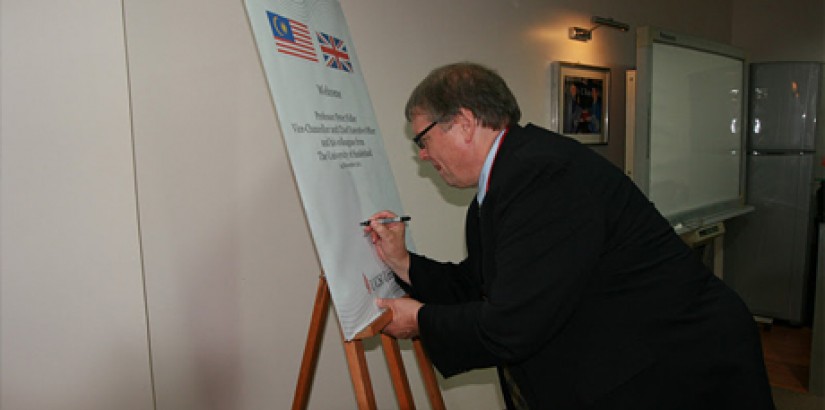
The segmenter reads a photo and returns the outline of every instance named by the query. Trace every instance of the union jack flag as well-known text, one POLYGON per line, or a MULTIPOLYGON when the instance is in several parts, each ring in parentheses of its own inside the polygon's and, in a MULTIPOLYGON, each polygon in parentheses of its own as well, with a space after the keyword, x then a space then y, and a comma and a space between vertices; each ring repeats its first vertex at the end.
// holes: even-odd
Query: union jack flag
POLYGON ((352 62, 350 61, 347 48, 345 44, 342 40, 330 35, 321 32, 317 32, 317 36, 326 66, 332 68, 349 72, 353 72, 352 62))
POLYGON ((267 10, 267 14, 276 44, 276 48, 278 52, 316 62, 318 61, 315 48, 307 26, 300 22, 278 15, 267 10))

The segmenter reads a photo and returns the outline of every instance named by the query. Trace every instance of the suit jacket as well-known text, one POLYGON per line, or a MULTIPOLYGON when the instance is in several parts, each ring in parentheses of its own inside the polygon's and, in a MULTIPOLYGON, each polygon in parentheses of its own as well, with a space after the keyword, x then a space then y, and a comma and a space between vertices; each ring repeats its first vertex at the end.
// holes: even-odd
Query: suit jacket
POLYGON ((489 188, 482 206, 475 201, 468 208, 466 228, 467 258, 459 263, 443 263, 413 254, 410 267, 411 295, 425 303, 418 315, 421 338, 436 368, 446 377, 477 368, 496 366, 511 376, 519 396, 532 409, 618 408, 653 409, 773 408, 756 326, 741 300, 705 268, 648 200, 620 170, 578 142, 534 126, 511 127, 502 142, 490 175, 489 188))

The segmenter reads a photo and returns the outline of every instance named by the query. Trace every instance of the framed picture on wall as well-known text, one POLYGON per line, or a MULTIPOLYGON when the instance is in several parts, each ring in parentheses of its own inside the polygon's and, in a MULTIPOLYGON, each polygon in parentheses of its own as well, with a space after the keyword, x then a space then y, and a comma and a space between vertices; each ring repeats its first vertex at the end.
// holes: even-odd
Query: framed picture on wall
POLYGON ((576 139, 585 144, 607 144, 608 140, 609 109, 608 105, 610 86, 610 72, 608 68, 561 62, 555 62, 551 65, 550 76, 550 106, 551 128, 557 132, 576 139))

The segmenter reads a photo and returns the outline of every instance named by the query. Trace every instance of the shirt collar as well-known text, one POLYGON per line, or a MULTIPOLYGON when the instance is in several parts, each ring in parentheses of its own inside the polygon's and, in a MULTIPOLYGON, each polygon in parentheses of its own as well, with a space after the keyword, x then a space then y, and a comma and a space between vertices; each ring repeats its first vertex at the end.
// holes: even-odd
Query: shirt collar
POLYGON ((490 172, 503 137, 507 130, 508 129, 504 129, 497 136, 488 153, 482 169, 478 183, 477 202, 481 205, 486 194, 490 172))

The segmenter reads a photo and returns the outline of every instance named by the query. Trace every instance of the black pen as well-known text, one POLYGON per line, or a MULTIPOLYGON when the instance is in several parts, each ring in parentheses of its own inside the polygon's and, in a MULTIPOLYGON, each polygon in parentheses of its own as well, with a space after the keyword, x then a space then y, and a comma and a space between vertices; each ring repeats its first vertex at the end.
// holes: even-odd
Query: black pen
MULTIPOLYGON (((398 216, 400 217, 388 218, 382 218, 376 219, 377 222, 382 224, 386 224, 398 222, 406 222, 411 220, 411 216, 398 216)), ((369 226, 371 221, 367 220, 360 223, 361 226, 369 226)))

